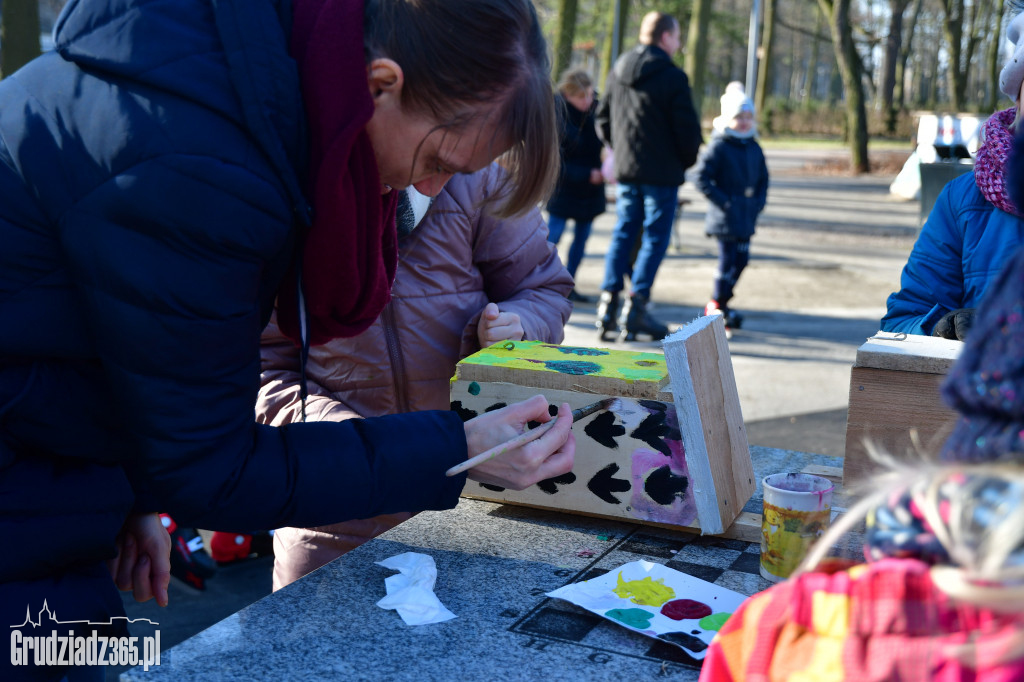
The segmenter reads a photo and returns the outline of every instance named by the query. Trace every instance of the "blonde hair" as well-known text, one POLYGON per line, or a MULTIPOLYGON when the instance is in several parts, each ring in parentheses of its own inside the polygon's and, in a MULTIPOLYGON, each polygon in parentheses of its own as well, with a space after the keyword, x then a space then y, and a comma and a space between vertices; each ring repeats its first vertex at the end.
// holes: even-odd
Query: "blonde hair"
POLYGON ((556 88, 564 95, 579 96, 586 94, 587 90, 593 87, 593 80, 587 71, 582 68, 570 68, 563 72, 556 88))

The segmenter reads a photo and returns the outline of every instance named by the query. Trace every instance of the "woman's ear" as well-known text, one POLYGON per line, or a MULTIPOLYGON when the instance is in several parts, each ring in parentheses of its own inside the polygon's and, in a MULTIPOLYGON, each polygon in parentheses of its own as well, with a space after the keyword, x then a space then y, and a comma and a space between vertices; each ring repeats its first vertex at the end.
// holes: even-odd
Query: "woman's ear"
POLYGON ((394 60, 387 58, 372 59, 367 68, 369 90, 375 100, 385 95, 395 97, 400 102, 402 88, 404 83, 404 75, 401 67, 394 60))

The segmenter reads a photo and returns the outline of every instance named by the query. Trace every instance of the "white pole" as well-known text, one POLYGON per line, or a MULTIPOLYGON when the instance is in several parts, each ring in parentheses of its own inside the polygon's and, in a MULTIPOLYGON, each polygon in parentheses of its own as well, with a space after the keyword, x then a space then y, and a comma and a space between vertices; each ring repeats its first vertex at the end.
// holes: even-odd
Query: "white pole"
POLYGON ((759 21, 761 10, 761 0, 753 0, 750 18, 748 41, 748 51, 746 81, 746 94, 750 97, 754 97, 755 88, 757 73, 757 57, 759 34, 759 21))

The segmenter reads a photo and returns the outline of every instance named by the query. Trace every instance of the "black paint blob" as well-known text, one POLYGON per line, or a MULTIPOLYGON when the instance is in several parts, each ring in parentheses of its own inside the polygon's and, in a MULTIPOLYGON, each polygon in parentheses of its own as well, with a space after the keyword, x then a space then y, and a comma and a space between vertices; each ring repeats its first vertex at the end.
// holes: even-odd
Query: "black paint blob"
POLYGON ((480 487, 497 492, 504 492, 505 488, 491 484, 479 483, 480 487))
POLYGON ((460 401, 453 401, 451 404, 451 410, 455 412, 464 423, 479 415, 476 411, 463 407, 462 402, 460 401))
POLYGON ((536 484, 543 492, 553 495, 558 492, 557 485, 568 485, 574 483, 577 477, 571 471, 566 474, 541 481, 536 484))
POLYGON ((620 500, 611 493, 616 492, 625 492, 631 489, 631 483, 627 480, 614 478, 615 474, 619 472, 619 465, 612 463, 602 469, 594 475, 587 485, 588 489, 598 497, 609 504, 620 504, 620 500))
POLYGON ((653 412, 647 417, 641 423, 630 435, 662 453, 666 456, 672 456, 668 445, 663 439, 669 435, 670 430, 666 423, 666 412, 653 412))
POLYGON ((645 493, 656 503, 663 506, 669 506, 678 498, 683 498, 688 487, 688 479, 684 476, 673 474, 667 464, 654 470, 646 479, 644 485, 645 493))
POLYGON ((702 652, 707 648, 707 644, 702 640, 689 634, 681 632, 670 632, 659 635, 659 639, 678 645, 690 651, 697 652, 702 652))
POLYGON ((613 412, 606 411, 600 413, 585 426, 584 432, 595 441, 606 448, 617 449, 618 445, 614 438, 625 434, 625 427, 615 424, 616 416, 613 412))
POLYGON ((484 413, 498 410, 507 406, 507 403, 503 402, 499 402, 485 408, 484 413))

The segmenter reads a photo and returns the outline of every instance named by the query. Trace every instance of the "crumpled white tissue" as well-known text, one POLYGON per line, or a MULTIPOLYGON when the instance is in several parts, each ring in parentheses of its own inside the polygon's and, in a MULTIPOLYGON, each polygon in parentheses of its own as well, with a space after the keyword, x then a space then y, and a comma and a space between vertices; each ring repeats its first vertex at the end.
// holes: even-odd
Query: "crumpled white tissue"
POLYGON ((421 625, 445 621, 457 617, 445 607, 433 592, 437 575, 436 564, 431 556, 413 552, 406 552, 375 563, 400 572, 385 579, 386 596, 376 603, 380 608, 396 610, 407 625, 421 625))

